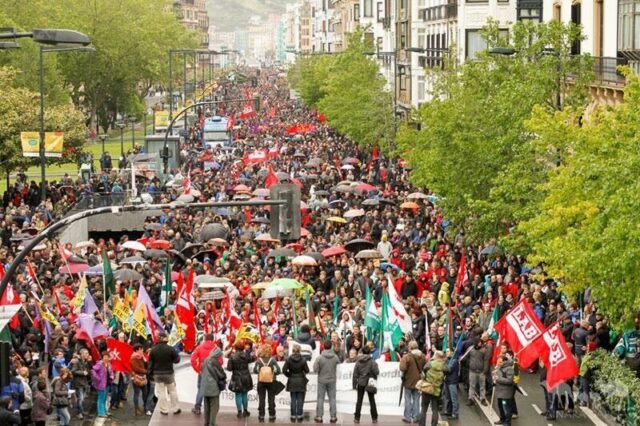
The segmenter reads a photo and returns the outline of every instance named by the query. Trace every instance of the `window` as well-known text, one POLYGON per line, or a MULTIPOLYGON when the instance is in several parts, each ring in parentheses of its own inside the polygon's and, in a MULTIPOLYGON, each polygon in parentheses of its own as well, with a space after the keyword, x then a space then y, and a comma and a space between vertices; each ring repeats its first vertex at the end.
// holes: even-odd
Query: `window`
POLYGON ((355 21, 359 21, 360 19, 360 6, 359 4, 355 4, 353 8, 353 13, 354 15, 353 20, 355 21))
POLYGON ((364 0, 364 17, 373 17, 373 0, 364 0))
POLYGON ((406 89, 406 71, 404 66, 399 66, 398 69, 399 87, 400 91, 405 91, 406 89))
MULTIPOLYGON (((571 22, 577 25, 581 25, 581 3, 576 3, 571 6, 571 22)), ((581 44, 580 40, 576 40, 573 44, 571 48, 571 55, 579 55, 581 50, 581 44)))
POLYGON ((375 45, 376 51, 377 52, 378 52, 382 51, 383 47, 383 38, 381 37, 377 37, 376 42, 376 47, 375 45))
POLYGON ((384 12, 384 5, 382 2, 378 2, 377 5, 377 10, 376 14, 377 22, 382 22, 384 17, 385 17, 384 12))
POLYGON ((421 48, 426 46, 426 40, 425 35, 426 29, 424 28, 418 28, 417 37, 417 45, 414 47, 418 47, 421 48))
POLYGON ((562 12, 561 14, 561 5, 559 4, 554 4, 553 9, 553 20, 556 21, 561 21, 562 17, 561 19, 562 12))
POLYGON ((418 101, 424 101, 426 96, 426 89, 425 76, 422 75, 417 77, 417 93, 418 101))
MULTIPOLYGON (((472 59, 476 58, 478 53, 483 51, 487 49, 488 45, 486 40, 482 38, 479 28, 474 30, 466 30, 466 58, 472 59)), ((508 30, 502 29, 498 31, 501 38, 508 38, 508 30)))

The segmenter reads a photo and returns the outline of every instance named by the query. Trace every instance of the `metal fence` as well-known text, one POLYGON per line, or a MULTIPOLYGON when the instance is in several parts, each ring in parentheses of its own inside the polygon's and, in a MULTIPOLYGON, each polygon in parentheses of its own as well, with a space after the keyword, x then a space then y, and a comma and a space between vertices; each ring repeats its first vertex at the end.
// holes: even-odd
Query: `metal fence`
POLYGON ((625 77, 617 69, 618 66, 624 65, 628 65, 628 60, 624 58, 608 57, 593 57, 594 63, 595 82, 600 84, 619 85, 624 85, 626 81, 625 77))

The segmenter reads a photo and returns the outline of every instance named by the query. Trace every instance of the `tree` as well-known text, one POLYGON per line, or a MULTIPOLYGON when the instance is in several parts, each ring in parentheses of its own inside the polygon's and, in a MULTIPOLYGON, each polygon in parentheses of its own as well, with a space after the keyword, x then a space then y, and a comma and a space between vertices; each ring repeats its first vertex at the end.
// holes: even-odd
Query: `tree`
POLYGON ((441 203, 445 213, 458 228, 465 228, 472 240, 485 241, 497 235, 506 236, 517 222, 528 217, 540 194, 533 190, 556 164, 548 158, 554 156, 561 158, 564 154, 564 147, 549 148, 540 145, 535 134, 525 126, 535 106, 539 105, 545 110, 560 110, 576 104, 580 110, 585 105, 591 64, 586 56, 572 57, 569 52, 573 42, 582 38, 578 27, 554 22, 546 24, 519 22, 512 27, 510 40, 500 39, 496 22, 490 22, 482 32, 489 46, 512 47, 516 53, 509 57, 482 52, 477 59, 433 74, 434 88, 431 101, 424 104, 417 112, 421 130, 404 127, 399 134, 398 143, 406 159, 412 164, 414 181, 444 197, 441 203), (572 86, 565 83, 568 75, 576 76, 572 86))
POLYGON ((592 298, 598 300, 598 307, 614 325, 619 327, 632 326, 640 305, 640 290, 637 284, 637 272, 640 267, 640 229, 637 224, 640 205, 638 173, 640 169, 640 123, 637 118, 640 108, 640 82, 636 76, 630 76, 623 103, 614 109, 597 111, 585 123, 567 122, 566 117, 538 110, 533 120, 538 121, 538 127, 546 126, 556 130, 539 134, 541 143, 550 146, 572 141, 571 151, 539 190, 545 196, 537 205, 537 214, 518 225, 517 231, 522 234, 534 252, 530 259, 533 264, 544 262, 546 273, 563 280, 562 290, 571 295, 576 295, 589 289, 592 298))

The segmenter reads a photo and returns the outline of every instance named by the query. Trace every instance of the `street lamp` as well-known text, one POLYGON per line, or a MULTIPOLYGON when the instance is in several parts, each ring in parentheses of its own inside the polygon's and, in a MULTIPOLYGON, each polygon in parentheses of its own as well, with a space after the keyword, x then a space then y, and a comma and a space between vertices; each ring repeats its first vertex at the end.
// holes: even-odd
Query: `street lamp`
MULTIPOLYGON (((40 97, 40 113, 39 146, 39 153, 41 173, 41 200, 42 202, 46 201, 46 191, 45 187, 46 173, 45 139, 44 116, 44 53, 53 52, 83 51, 88 52, 92 52, 96 49, 89 47, 85 47, 81 45, 77 46, 57 48, 40 47, 39 63, 40 79, 39 83, 40 97)), ((70 33, 76 33, 74 30, 70 33)))
POLYGON ((7 39, 14 40, 20 38, 32 38, 35 42, 48 45, 67 45, 88 46, 91 42, 90 38, 86 35, 77 31, 65 29, 34 29, 30 32, 17 32, 16 28, 2 28, 0 31, 0 39, 7 39))
POLYGON ((116 123, 116 126, 120 129, 121 137, 121 158, 124 158, 124 140, 123 136, 124 128, 126 127, 125 120, 124 116, 121 120, 116 123))
POLYGON ((135 124, 137 121, 135 117, 130 117, 129 116, 128 121, 131 125, 132 139, 132 149, 135 149, 135 124))
POLYGON ((101 141, 102 145, 102 156, 104 156, 105 152, 105 143, 108 137, 108 135, 104 134, 98 136, 101 141))

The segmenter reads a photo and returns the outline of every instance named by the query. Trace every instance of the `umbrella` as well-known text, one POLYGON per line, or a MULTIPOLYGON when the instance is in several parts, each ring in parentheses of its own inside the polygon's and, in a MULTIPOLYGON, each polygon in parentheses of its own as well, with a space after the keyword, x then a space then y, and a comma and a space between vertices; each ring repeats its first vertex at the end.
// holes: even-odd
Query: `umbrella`
POLYGON ((84 271, 84 274, 88 276, 102 276, 104 272, 102 263, 97 265, 93 266, 84 271))
POLYGON ((183 249, 182 248, 181 253, 185 256, 190 256, 196 253, 202 246, 203 248, 203 244, 201 244, 187 243, 183 249))
POLYGON ((114 279, 120 281, 140 281, 143 277, 141 274, 134 270, 130 269, 119 269, 113 273, 114 279))
POLYGON ((134 265, 139 263, 142 264, 147 262, 147 260, 142 257, 138 256, 130 256, 123 259, 118 263, 121 264, 129 264, 134 265))
POLYGON ((351 209, 347 211, 343 214, 344 219, 345 218, 353 218, 363 216, 365 215, 365 211, 362 209, 351 209))
POLYGON ((311 173, 304 176, 304 178, 308 180, 314 180, 318 179, 319 176, 317 174, 311 173))
POLYGON ((393 205, 397 204, 393 200, 384 198, 380 198, 378 199, 379 203, 384 204, 393 205))
POLYGON ((152 242, 151 243, 151 247, 154 249, 169 250, 167 249, 171 248, 171 244, 169 241, 160 239, 161 240, 156 240, 152 242))
POLYGON ((206 242, 210 245, 220 247, 225 247, 229 245, 229 243, 225 240, 221 238, 214 238, 206 242))
POLYGON ((345 218, 335 216, 331 216, 326 219, 328 221, 337 223, 346 224, 347 222, 345 218))
MULTIPOLYGON (((47 249, 47 247, 44 243, 39 243, 31 250, 36 251, 43 250, 47 249)), ((30 239, 29 241, 25 241, 20 244, 18 248, 20 250, 24 249, 31 241, 30 239)))
POLYGON ((278 248, 280 249, 275 249, 270 251, 267 256, 268 257, 292 257, 296 256, 296 252, 293 249, 289 248, 278 248))
POLYGON ((66 260, 70 263, 87 263, 89 262, 85 259, 79 256, 75 255, 72 255, 66 260))
POLYGON ((59 270, 58 270, 60 274, 67 274, 71 275, 75 274, 79 274, 86 271, 88 268, 89 270, 89 265, 84 263, 69 263, 69 264, 59 268, 59 270))
POLYGON ((338 182, 337 186, 343 186, 341 185, 348 186, 352 186, 353 182, 349 180, 343 180, 345 181, 338 182))
POLYGON ((219 277, 211 275, 200 275, 195 277, 194 282, 196 284, 202 284, 206 283, 213 284, 223 284, 230 283, 229 279, 225 277, 219 277))
POLYGON ((363 206, 377 206, 380 204, 378 200, 376 199, 366 199, 368 200, 364 200, 362 203, 363 206))
POLYGON ((123 243, 121 247, 124 249, 128 249, 142 252, 146 250, 146 249, 145 245, 137 241, 125 241, 127 242, 123 243))
POLYGON ((340 246, 334 246, 326 249, 322 251, 322 255, 325 257, 329 257, 342 255, 342 254, 346 253, 346 251, 344 247, 340 246))
POLYGON ((172 249, 168 251, 169 254, 175 258, 177 258, 183 262, 186 262, 187 259, 186 258, 182 253, 176 250, 172 249))
POLYGON ((214 238, 219 238, 226 239, 228 235, 228 230, 222 225, 218 223, 211 223, 204 226, 200 232, 200 241, 206 241, 210 240, 214 238))
POLYGON ((489 245, 481 250, 480 254, 485 255, 491 255, 497 253, 499 250, 497 246, 493 245, 489 245))
POLYGON ((193 195, 189 194, 183 194, 179 196, 178 196, 176 200, 177 202, 188 203, 192 203, 195 199, 193 195))
POLYGON ((147 249, 143 254, 144 257, 151 259, 157 259, 168 258, 168 254, 164 251, 159 249, 147 249))
POLYGON ((216 214, 220 216, 223 216, 228 217, 232 215, 231 211, 227 208, 226 207, 216 208, 216 214))
POLYGON ((209 257, 210 259, 214 259, 217 257, 217 253, 213 250, 202 250, 191 256, 191 259, 197 259, 204 262, 205 257, 209 257))
POLYGON ((306 256, 308 256, 314 259, 318 262, 320 262, 324 260, 324 257, 321 253, 317 252, 309 252, 311 253, 306 253, 306 256))
POLYGON ((269 197, 270 193, 270 190, 266 188, 258 188, 254 190, 252 194, 255 196, 260 197, 269 197))
POLYGON ((265 290, 268 286, 271 283, 269 282, 260 282, 252 286, 252 290, 265 290))
POLYGON ((427 199, 428 197, 427 195, 421 192, 413 192, 407 196, 407 199, 412 200, 423 199, 427 199))
POLYGON ((378 189, 377 187, 366 183, 361 183, 355 186, 355 190, 359 191, 368 192, 373 191, 377 191, 378 189))
POLYGON ((77 249, 87 248, 90 247, 94 247, 95 245, 96 244, 92 241, 84 241, 76 243, 74 247, 77 249))
POLYGON ((213 290, 204 293, 200 295, 200 300, 204 301, 211 300, 220 300, 225 298, 226 296, 224 292, 219 290, 213 290))
POLYGON ((351 252, 356 253, 365 250, 371 249, 375 247, 374 243, 370 241, 362 239, 355 239, 350 241, 345 244, 345 249, 351 252))
POLYGON ((246 177, 242 176, 237 179, 238 182, 248 183, 252 182, 250 181, 252 180, 246 177))
POLYGON ((278 286, 274 286, 265 289, 262 293, 261 297, 264 299, 274 299, 277 297, 289 297, 292 295, 293 291, 290 289, 283 288, 278 286))
POLYGON ((376 250, 363 250, 359 252, 358 252, 355 257, 357 259, 378 259, 382 258, 382 255, 376 250))
POLYGON ((306 237, 310 235, 311 235, 310 231, 303 227, 301 227, 300 232, 300 236, 302 237, 306 237))
POLYGON ((294 250, 297 253, 299 253, 303 248, 302 244, 298 243, 290 243, 285 246, 285 248, 294 250))
POLYGON ((360 163, 360 160, 356 158, 352 157, 348 157, 342 160, 342 164, 356 164, 360 163))
POLYGON ((247 200, 251 198, 251 195, 250 195, 246 193, 239 193, 235 195, 234 195, 233 199, 236 200, 247 200))
MULTIPOLYGON (((25 232, 33 236, 34 235, 35 235, 39 232, 37 228, 30 227, 22 230, 25 232)), ((16 219, 15 217, 14 220, 16 219)))
POLYGON ((159 223, 149 223, 144 226, 145 229, 154 231, 161 230, 163 227, 163 225, 159 223))
POLYGON ((317 266, 317 261, 313 258, 309 256, 305 255, 301 255, 296 257, 292 260, 292 264, 298 266, 317 266))
POLYGON ((247 186, 243 184, 238 184, 240 185, 236 185, 233 189, 234 192, 251 192, 251 189, 247 186))
POLYGON ((317 196, 328 196, 329 194, 329 192, 325 190, 317 190, 313 193, 317 196))
POLYGON ((334 193, 335 192, 350 193, 354 192, 354 188, 350 186, 344 185, 339 185, 333 188, 334 193))
POLYGON ((285 172, 277 172, 276 175, 280 181, 285 180, 286 180, 290 178, 289 174, 285 172))
POLYGON ((31 239, 32 236, 27 234, 14 234, 10 239, 10 241, 21 241, 29 239, 31 239))
POLYGON ((346 164, 341 167, 342 170, 351 170, 355 169, 354 166, 350 165, 351 164, 346 164))
POLYGON ((269 219, 265 217, 254 217, 256 218, 252 218, 251 222, 254 223, 271 224, 270 219, 269 219))
POLYGON ((253 240, 258 241, 269 242, 278 243, 281 241, 279 239, 275 239, 273 238, 268 234, 265 233, 258 236, 253 240))
POLYGON ((416 203, 411 201, 409 201, 401 204, 400 207, 402 209, 408 209, 412 210, 415 209, 419 209, 420 206, 416 203))
POLYGON ((383 262, 385 263, 381 263, 380 268, 383 270, 385 270, 389 268, 392 268, 396 270, 400 270, 400 268, 396 265, 392 263, 383 262))
POLYGON ((268 288, 275 287, 279 287, 285 289, 299 289, 304 287, 301 283, 294 279, 286 278, 280 278, 271 282, 267 287, 268 288))
POLYGON ((329 205, 333 207, 334 205, 339 204, 347 205, 348 204, 347 201, 340 199, 336 199, 338 200, 334 200, 330 202, 329 201, 329 205))

